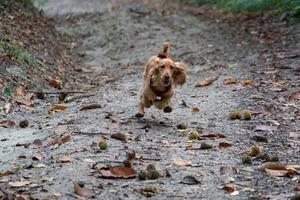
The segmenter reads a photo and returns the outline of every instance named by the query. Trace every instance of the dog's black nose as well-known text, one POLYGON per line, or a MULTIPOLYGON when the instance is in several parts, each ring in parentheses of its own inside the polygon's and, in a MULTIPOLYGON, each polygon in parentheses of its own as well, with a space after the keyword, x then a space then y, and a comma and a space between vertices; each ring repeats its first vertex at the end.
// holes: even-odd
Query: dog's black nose
POLYGON ((169 80, 170 79, 170 75, 165 75, 164 78, 165 80, 169 80))

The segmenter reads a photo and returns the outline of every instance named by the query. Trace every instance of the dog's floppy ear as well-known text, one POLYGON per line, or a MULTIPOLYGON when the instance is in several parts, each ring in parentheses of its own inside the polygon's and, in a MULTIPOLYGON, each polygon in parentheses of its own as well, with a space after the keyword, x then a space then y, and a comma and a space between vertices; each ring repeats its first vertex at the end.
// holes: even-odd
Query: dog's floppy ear
POLYGON ((176 66, 174 76, 174 83, 177 85, 183 85, 186 81, 187 77, 186 72, 186 68, 187 68, 185 63, 181 62, 175 62, 176 66))

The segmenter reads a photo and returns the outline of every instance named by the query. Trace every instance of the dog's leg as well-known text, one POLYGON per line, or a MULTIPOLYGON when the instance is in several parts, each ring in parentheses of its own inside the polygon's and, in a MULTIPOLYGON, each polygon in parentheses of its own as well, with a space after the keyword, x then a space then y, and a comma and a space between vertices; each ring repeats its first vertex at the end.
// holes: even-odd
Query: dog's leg
POLYGON ((135 116, 138 118, 140 118, 144 117, 145 110, 144 112, 145 107, 142 101, 141 101, 138 106, 138 111, 135 116))

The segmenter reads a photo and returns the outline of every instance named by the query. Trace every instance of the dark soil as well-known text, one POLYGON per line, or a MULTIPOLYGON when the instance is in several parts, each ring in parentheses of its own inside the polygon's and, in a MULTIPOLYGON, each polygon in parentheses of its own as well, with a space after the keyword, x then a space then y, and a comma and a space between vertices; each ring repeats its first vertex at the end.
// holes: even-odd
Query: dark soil
MULTIPOLYGON (((0 128, 1 153, 0 158, 0 194, 4 200, 18 196, 51 199, 74 199, 78 198, 99 199, 140 199, 150 195, 152 199, 289 199, 299 187, 299 174, 295 173, 290 176, 273 177, 257 168, 266 161, 278 160, 285 165, 300 165, 299 133, 300 131, 299 96, 300 31, 298 26, 280 20, 280 16, 244 14, 235 15, 223 13, 203 7, 192 8, 165 1, 161 4, 155 1, 151 3, 127 1, 105 1, 94 0, 87 3, 77 0, 49 0, 43 7, 46 14, 52 17, 59 33, 76 39, 76 54, 68 54, 85 64, 78 76, 70 75, 81 81, 70 80, 69 86, 78 85, 79 89, 85 88, 86 93, 96 95, 69 102, 60 100, 57 95, 47 95, 44 100, 34 98, 32 107, 13 104, 11 111, 0 119, 9 119, 17 123, 24 119, 28 120, 29 126, 23 129, 16 125, 9 128, 0 128), (188 64, 188 82, 182 87, 176 88, 176 95, 172 102, 173 112, 169 114, 164 113, 153 108, 147 110, 144 119, 136 119, 134 115, 137 109, 138 94, 142 84, 142 75, 145 63, 150 56, 159 52, 163 41, 171 42, 171 58, 184 61, 188 64), (103 178, 98 170, 108 165, 119 166, 127 165, 128 151, 136 153, 130 165, 138 172, 143 172, 140 178, 120 179, 103 178), (251 120, 229 120, 230 111, 241 111, 247 109, 252 110, 251 120), (255 143, 267 154, 244 159, 241 153, 248 149, 255 143), (211 84, 204 87, 193 87, 197 82, 211 76, 219 77, 211 84), (199 140, 189 141, 188 136, 190 131, 198 131, 199 140), (66 110, 48 111, 56 103, 64 104, 66 110), (223 80, 227 77, 233 77, 237 82, 226 86, 223 80), (235 192, 229 193, 224 186, 230 184, 234 186, 235 192), (82 107, 94 103, 94 109, 80 111, 82 107), (186 130, 178 130, 177 125, 183 122, 187 124, 186 130), (85 68, 90 68, 95 71, 91 75, 85 68), (20 180, 23 186, 13 187, 20 180), (97 145, 101 141, 101 149, 97 145), (139 180, 146 176, 146 180, 139 180)), ((75 94, 66 94, 68 98, 75 94)), ((69 89, 64 85, 63 89, 69 89)))

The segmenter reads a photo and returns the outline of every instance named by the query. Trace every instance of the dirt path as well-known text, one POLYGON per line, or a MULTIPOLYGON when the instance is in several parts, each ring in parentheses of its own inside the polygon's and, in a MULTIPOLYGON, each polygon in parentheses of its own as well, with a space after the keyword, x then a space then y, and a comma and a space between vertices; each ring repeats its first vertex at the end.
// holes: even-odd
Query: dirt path
POLYGON ((20 112, 11 117, 15 119, 27 118, 32 126, 24 132, 12 129, 1 135, 1 139, 10 138, 6 141, 1 140, 2 156, 1 170, 13 170, 13 174, 9 176, 9 182, 24 179, 31 181, 25 190, 10 187, 3 181, 0 185, 8 191, 16 191, 21 194, 29 194, 38 198, 49 197, 63 199, 77 199, 73 187, 74 182, 82 181, 95 199, 136 199, 145 198, 137 191, 148 184, 154 184, 157 190, 152 199, 285 199, 293 195, 295 188, 299 187, 299 175, 293 178, 281 177, 272 177, 256 169, 265 159, 254 158, 251 165, 241 163, 240 153, 256 143, 271 156, 278 157, 281 162, 288 164, 300 164, 299 139, 299 100, 288 97, 294 92, 299 92, 299 52, 295 51, 300 46, 294 39, 298 37, 297 32, 294 28, 283 28, 279 39, 262 38, 258 35, 266 29, 257 30, 249 24, 249 32, 240 27, 235 27, 230 22, 214 20, 178 11, 175 6, 171 11, 157 8, 157 3, 150 4, 138 3, 106 3, 95 0, 83 5, 82 1, 64 0, 50 0, 44 6, 45 12, 56 18, 58 30, 80 38, 78 42, 83 43, 79 53, 87 65, 92 67, 97 75, 89 84, 107 83, 97 91, 95 96, 67 103, 66 111, 46 113, 52 104, 39 100, 35 102, 36 110, 20 112), (136 111, 137 95, 142 84, 142 75, 144 64, 149 57, 159 51, 162 43, 167 40, 171 42, 171 57, 175 60, 184 60, 188 65, 189 78, 187 84, 176 89, 176 96, 173 100, 173 112, 169 114, 159 113, 154 109, 147 110, 145 118, 139 120, 133 117, 136 111), (141 181, 136 178, 123 180, 102 179, 96 169, 107 164, 118 165, 127 158, 126 152, 130 150, 135 150, 137 159, 132 162, 132 167, 138 171, 144 170, 148 164, 154 164, 162 176, 158 179, 141 181), (250 109, 257 114, 250 121, 240 120, 228 120, 229 111, 250 109), (189 141, 187 135, 190 130, 197 130, 205 134, 211 133, 224 135, 224 138, 189 141), (195 88, 195 83, 212 75, 219 76, 217 80, 207 87, 195 88), (195 177, 202 183, 194 185, 180 183, 188 174, 195 177), (186 146, 199 147, 203 141, 212 145, 213 149, 203 150, 186 150, 186 146), (102 151, 95 147, 102 137, 108 138, 108 149, 102 151), (30 145, 26 148, 11 146, 17 143, 31 143, 36 139, 41 139, 42 145, 30 145), (79 111, 80 106, 98 102, 100 109, 79 111), (109 137, 112 133, 126 133, 126 143, 109 137), (224 185, 231 183, 238 192, 230 194, 222 189, 224 185), (228 76, 234 77, 238 84, 224 85, 223 79, 228 76), (175 127, 181 122, 185 122, 189 125, 186 131, 180 131, 175 127), (56 162, 64 155, 70 155, 72 162, 62 163, 56 162), (58 146, 56 138, 70 136, 70 140, 58 146), (218 147, 219 143, 224 141, 231 143, 232 147, 224 149, 218 147), (173 162, 181 159, 191 163, 186 166, 179 166, 173 162), (256 135, 263 136, 269 142, 258 142, 252 138, 256 135), (255 82, 250 86, 242 86, 241 82, 248 79, 255 82), (258 132, 254 131, 256 125, 266 125, 265 130, 258 132), (200 112, 191 112, 194 107, 200 108, 200 112), (171 177, 165 177, 166 169, 170 172, 171 177), (41 157, 31 160, 36 155, 41 157), (283 35, 289 31, 290 35, 283 35), (12 135, 18 139, 11 139, 12 135))

